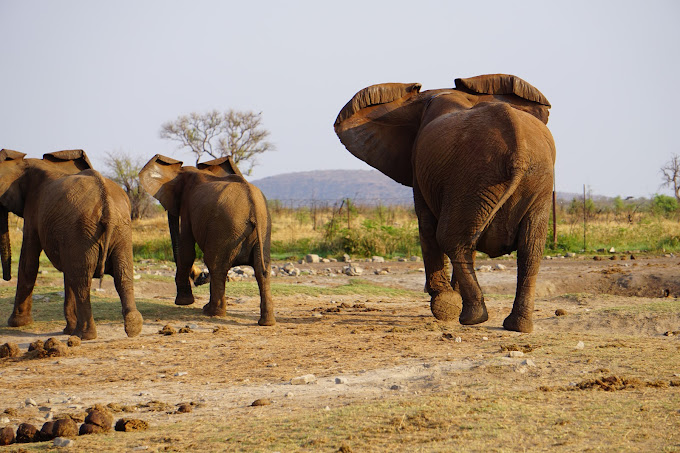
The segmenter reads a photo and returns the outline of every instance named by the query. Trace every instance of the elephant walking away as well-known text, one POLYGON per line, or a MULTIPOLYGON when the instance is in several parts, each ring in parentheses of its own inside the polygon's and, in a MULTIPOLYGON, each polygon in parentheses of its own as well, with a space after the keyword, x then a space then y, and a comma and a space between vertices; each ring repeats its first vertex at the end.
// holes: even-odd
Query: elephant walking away
POLYGON ((64 275, 64 312, 67 323, 63 333, 76 335, 85 340, 96 338, 97 334, 90 302, 91 278, 112 275, 121 301, 126 334, 131 337, 140 334, 143 322, 142 316, 136 308, 133 289, 133 265, 130 208, 129 198, 119 186, 93 169, 83 150, 70 150, 45 154, 42 159, 24 158, 24 153, 3 149, 0 153, 0 251, 5 281, 11 278, 11 253, 8 226, 8 211, 24 218, 23 239, 19 263, 17 287, 13 311, 7 323, 14 328, 32 323, 32 296, 39 266, 39 256, 43 250, 52 263, 64 275))
POLYGON ((431 297, 431 311, 440 320, 458 319, 463 324, 477 324, 488 320, 488 314, 474 268, 475 253, 480 250, 493 258, 517 250, 518 273, 516 294, 512 310, 502 325, 509 330, 531 333, 535 285, 546 238, 553 185, 555 145, 547 126, 550 103, 536 88, 518 77, 504 74, 495 74, 455 80, 455 88, 420 91, 421 84, 388 83, 370 86, 358 92, 341 110, 334 124, 335 133, 350 152, 398 182, 413 188, 415 208, 419 223, 419 232, 426 273, 426 287, 431 297), (451 277, 446 274, 445 255, 449 257, 453 270, 451 277))
POLYGON ((249 265, 254 268, 260 294, 260 312, 259 325, 270 326, 276 324, 270 288, 270 257, 271 221, 265 197, 259 189, 247 182, 231 159, 226 157, 199 164, 195 167, 185 165, 180 161, 157 154, 144 167, 138 176, 144 189, 157 199, 168 212, 168 219, 174 257, 177 265, 176 280, 177 293, 175 305, 189 305, 194 303, 190 282, 195 255, 195 243, 203 251, 205 263, 209 271, 210 301, 203 308, 204 313, 211 316, 226 316, 225 286, 229 269, 238 265, 249 265))

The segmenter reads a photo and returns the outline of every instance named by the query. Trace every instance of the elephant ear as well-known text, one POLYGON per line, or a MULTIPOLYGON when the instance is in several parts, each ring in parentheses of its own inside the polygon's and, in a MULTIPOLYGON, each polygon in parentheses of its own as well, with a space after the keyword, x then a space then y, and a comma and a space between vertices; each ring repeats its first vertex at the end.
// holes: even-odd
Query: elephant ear
POLYGON ((18 160, 23 159, 27 155, 24 153, 8 149, 3 149, 1 150, 0 151, 0 162, 3 162, 7 160, 18 160))
POLYGON ((491 74, 468 78, 459 78, 455 79, 455 85, 457 89, 463 89, 480 94, 503 95, 513 94, 523 99, 549 107, 551 106, 546 97, 537 89, 527 82, 517 76, 505 74, 491 74))
POLYGON ((183 162, 158 154, 157 154, 143 167, 139 174, 139 179, 140 183, 146 191, 159 201, 164 208, 171 214, 175 216, 179 216, 179 198, 176 191, 178 182, 178 176, 182 168, 183 162))
POLYGON ((73 150, 66 150, 49 153, 43 155, 43 160, 53 163, 57 167, 64 172, 74 174, 84 170, 91 169, 93 168, 85 152, 79 149, 73 150))
POLYGON ((228 156, 197 164, 197 168, 200 170, 205 170, 210 172, 219 177, 224 177, 230 175, 234 175, 243 176, 230 155, 228 156))
POLYGON ((411 150, 417 134, 423 109, 425 103, 417 101, 423 99, 419 94, 421 87, 419 83, 404 84, 400 83, 387 83, 369 86, 358 92, 354 96, 342 109, 335 120, 334 127, 336 133, 343 144, 352 154, 401 184, 412 186, 411 150))

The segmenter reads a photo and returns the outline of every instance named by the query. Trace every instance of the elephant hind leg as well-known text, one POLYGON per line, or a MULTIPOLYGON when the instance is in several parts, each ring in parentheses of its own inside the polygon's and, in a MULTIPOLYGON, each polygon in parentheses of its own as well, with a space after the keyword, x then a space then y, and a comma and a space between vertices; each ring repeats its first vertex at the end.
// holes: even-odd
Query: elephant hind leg
POLYGON ((121 301, 125 332, 128 337, 132 337, 136 336, 141 332, 143 325, 143 318, 141 314, 137 309, 134 297, 133 268, 133 263, 131 246, 126 246, 126 250, 114 249, 110 255, 111 271, 115 287, 121 301))
POLYGON ((64 313, 66 321, 66 326, 63 331, 64 334, 71 335, 75 332, 76 328, 77 320, 77 316, 75 295, 72 289, 68 284, 67 280, 64 276, 64 313))
POLYGON ((425 287, 431 298, 430 307, 435 318, 442 321, 452 321, 457 319, 461 311, 462 302, 460 294, 452 288, 447 270, 445 256, 436 238, 438 221, 425 202, 416 183, 414 186, 414 200, 419 226, 419 234, 426 274, 426 282, 425 287))
POLYGON ((488 320, 488 315, 481 288, 477 280, 474 268, 474 261, 475 251, 471 249, 464 249, 450 254, 454 277, 459 287, 461 293, 463 306, 459 319, 460 323, 464 325, 472 325, 482 323, 488 320))
POLYGON ((91 279, 86 276, 74 277, 65 275, 64 279, 65 287, 70 288, 65 291, 71 291, 75 301, 76 314, 77 318, 75 329, 73 334, 84 340, 96 339, 97 333, 91 307, 90 295, 91 283, 91 279))
POLYGON ((548 204, 544 209, 532 211, 521 221, 518 234, 517 269, 517 286, 515 299, 511 313, 504 321, 503 325, 506 330, 528 333, 533 331, 533 320, 535 284, 545 244, 548 225, 548 204))

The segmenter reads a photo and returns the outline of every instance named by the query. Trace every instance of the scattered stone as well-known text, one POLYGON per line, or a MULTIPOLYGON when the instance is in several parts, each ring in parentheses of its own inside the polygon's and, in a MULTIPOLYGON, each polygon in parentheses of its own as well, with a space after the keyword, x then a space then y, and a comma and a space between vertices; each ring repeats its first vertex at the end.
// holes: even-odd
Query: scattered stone
POLYGON ((335 384, 347 384, 348 382, 347 378, 341 377, 336 377, 335 380, 335 384))
POLYGON ((0 348, 0 358, 6 358, 17 357, 20 352, 18 345, 14 343, 4 343, 0 348))
POLYGON ((558 316, 563 316, 567 315, 567 311, 565 310, 560 308, 555 310, 555 315, 558 316))
POLYGON ((174 374, 174 376, 179 377, 184 376, 188 374, 188 372, 183 371, 179 371, 174 374))
POLYGON ((572 252, 567 252, 566 254, 566 258, 567 257, 571 258, 576 257, 576 253, 572 252))
POLYGON ((0 419, 0 424, 8 424, 10 421, 11 420, 7 417, 3 417, 1 418, 0 419))
POLYGON ((64 448, 69 448, 74 446, 75 445, 74 441, 64 437, 56 437, 53 442, 53 445, 57 447, 64 448))
POLYGON ((115 425, 115 430, 118 431, 128 432, 133 431, 142 431, 148 429, 148 423, 142 420, 136 419, 119 419, 115 425))
POLYGON ((575 347, 575 348, 580 350, 584 349, 585 346, 583 341, 579 341, 575 347))
POLYGON ((522 357, 524 356, 524 352, 520 351, 511 351, 508 353, 508 357, 515 358, 522 357))
POLYGON ((28 443, 37 442, 40 440, 39 436, 39 432, 37 428, 33 425, 28 423, 23 423, 19 425, 16 434, 16 443, 28 443))
POLYGON ((536 366, 535 362, 531 359, 527 359, 522 362, 522 365, 524 365, 528 367, 536 367, 536 366))
POLYGON ((81 345, 81 339, 77 336, 70 336, 67 341, 67 345, 70 347, 76 347, 81 345))
POLYGON ((371 259, 372 262, 380 263, 384 263, 385 261, 384 257, 380 256, 373 256, 371 259))
POLYGON ((272 404, 272 400, 268 398, 263 398, 255 400, 251 404, 251 406, 265 406, 270 405, 272 404))
POLYGON ((294 395, 295 394, 291 392, 287 392, 284 396, 284 397, 289 398, 293 397, 294 395))
POLYGON ((507 269, 507 266, 499 263, 494 266, 494 270, 498 270, 502 271, 507 269))
POLYGON ((14 430, 10 427, 8 426, 1 429, 0 430, 0 445, 5 446, 5 445, 9 445, 15 442, 15 435, 14 430))
POLYGON ((319 255, 313 254, 307 254, 305 258, 305 261, 308 263, 318 263, 320 262, 320 258, 319 255))
POLYGON ((395 384, 390 387, 390 390, 397 391, 398 391, 402 390, 402 386, 395 384))
POLYGON ((462 338, 460 337, 456 337, 454 341, 457 343, 461 343, 462 342, 462 338))
POLYGON ((171 326, 168 324, 158 331, 159 334, 164 335, 173 335, 177 333, 175 329, 171 326))
POLYGON ((25 405, 26 407, 33 406, 37 406, 37 402, 33 399, 31 398, 27 398, 25 401, 25 405))
POLYGON ((316 378, 314 374, 306 374, 308 375, 299 376, 291 379, 290 383, 292 384, 290 385, 302 385, 314 383, 316 382, 316 378))
POLYGON ((480 272, 488 272, 492 271, 492 267, 489 265, 481 265, 474 269, 480 272))
POLYGON ((415 262, 419 262, 421 261, 421 257, 417 256, 416 257, 415 255, 410 257, 410 261, 415 262))
POLYGON ((609 253, 616 253, 616 251, 614 247, 612 247, 609 249, 609 253))
POLYGON ((343 268, 343 271, 346 275, 351 276, 359 276, 363 274, 363 268, 360 267, 355 265, 351 265, 343 268))
POLYGON ((341 262, 345 262, 347 263, 351 262, 351 258, 350 255, 346 254, 343 254, 342 258, 340 260, 341 262))

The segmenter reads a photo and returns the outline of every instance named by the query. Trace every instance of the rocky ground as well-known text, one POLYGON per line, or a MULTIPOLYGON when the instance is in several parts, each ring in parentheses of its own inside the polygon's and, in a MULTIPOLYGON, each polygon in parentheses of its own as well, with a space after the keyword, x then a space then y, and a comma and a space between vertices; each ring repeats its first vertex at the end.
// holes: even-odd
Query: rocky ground
MULTIPOLYGON (((438 322, 430 315, 421 262, 355 262, 351 272, 348 263, 290 263, 298 272, 281 271, 288 263, 275 263, 276 327, 257 327, 259 301, 253 294, 231 297, 226 318, 206 318, 199 309, 207 300, 206 290, 197 291, 197 303, 190 307, 174 307, 173 267, 162 263, 144 262, 137 265, 136 297, 146 321, 141 336, 126 339, 120 320, 98 319, 98 339, 65 348, 64 354, 32 358, 26 354, 31 343, 52 337, 67 342, 56 326, 64 322, 58 317, 20 329, 0 328, 0 343, 16 343, 20 352, 16 357, 0 359, 0 428, 28 423, 37 427, 68 414, 82 424, 86 409, 97 404, 108 407, 115 419, 132 418, 148 423, 148 430, 134 434, 115 433, 76 437, 74 448, 108 451, 137 450, 294 450, 357 451, 407 448, 447 451, 454 447, 500 452, 505 428, 496 426, 497 417, 520 417, 512 405, 538 397, 545 415, 534 423, 551 423, 545 431, 516 430, 525 420, 506 428, 518 447, 541 450, 561 446, 567 449, 630 449, 680 451, 680 263, 675 256, 648 257, 619 254, 597 259, 578 257, 546 259, 542 264, 537 294, 534 334, 511 333, 500 328, 512 305, 517 267, 513 259, 479 261, 478 279, 486 295, 490 318, 484 325, 467 327, 438 322), (449 433, 449 428, 472 414, 442 415, 434 409, 443 397, 471 400, 508 402, 492 409, 494 424, 449 433), (316 420, 320 415, 344 420, 350 410, 361 407, 349 427, 336 422, 332 431, 315 437, 301 429, 258 436, 250 431, 252 423, 284 424, 289 420, 316 420), (612 392, 621 408, 633 403, 645 416, 624 412, 605 415, 619 419, 619 428, 609 428, 595 415, 588 435, 588 420, 578 418, 579 409, 612 392), (405 409, 403 420, 379 435, 381 428, 362 429, 362 412, 384 404, 410 407, 428 403, 412 415, 405 409), (478 438, 480 429, 499 434, 478 438), (414 423, 424 412, 429 422, 414 423), (416 428, 405 437, 409 423, 416 428)), ((58 306, 59 280, 49 273, 38 277, 38 287, 54 285, 50 303, 58 306)), ((7 319, 13 301, 13 282, 3 282, 2 317, 7 319)), ((115 298, 112 280, 108 277, 93 296, 115 298)), ((245 270, 234 280, 252 281, 245 270)), ((22 448, 43 448, 38 444, 22 444, 22 448)))

